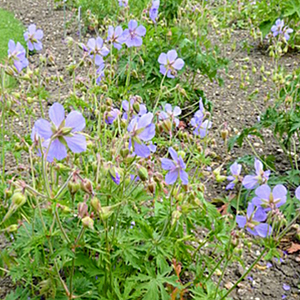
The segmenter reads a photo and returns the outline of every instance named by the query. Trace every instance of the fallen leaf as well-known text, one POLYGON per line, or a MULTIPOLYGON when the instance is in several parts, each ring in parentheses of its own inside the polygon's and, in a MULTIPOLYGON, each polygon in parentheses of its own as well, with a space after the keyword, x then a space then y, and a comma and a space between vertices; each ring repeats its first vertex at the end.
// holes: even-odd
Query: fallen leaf
POLYGON ((297 244, 292 242, 292 245, 287 250, 288 253, 294 253, 300 251, 300 244, 297 244))

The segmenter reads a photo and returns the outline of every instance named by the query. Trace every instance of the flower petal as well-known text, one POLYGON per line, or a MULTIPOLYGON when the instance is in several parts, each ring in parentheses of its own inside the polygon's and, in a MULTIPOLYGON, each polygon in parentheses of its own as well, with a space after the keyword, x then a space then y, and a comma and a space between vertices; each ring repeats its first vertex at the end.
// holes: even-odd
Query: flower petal
POLYGON ((176 162, 178 161, 178 156, 175 150, 171 147, 170 146, 168 150, 173 160, 176 162))
POLYGON ((173 65, 173 67, 177 70, 181 70, 184 66, 184 61, 180 58, 178 59, 176 59, 173 65))
POLYGON ((51 107, 49 111, 49 116, 51 120, 57 128, 58 127, 59 127, 63 120, 64 120, 65 116, 65 114, 64 109, 62 105, 56 102, 51 107))
POLYGON ((162 168, 165 170, 170 170, 175 168, 175 165, 173 161, 167 158, 162 158, 161 160, 162 168))
POLYGON ((180 177, 181 179, 183 184, 186 185, 188 184, 188 176, 187 172, 186 172, 182 170, 180 170, 180 177))
POLYGON ((146 158, 150 156, 151 153, 150 150, 145 144, 141 143, 134 142, 134 153, 138 156, 146 158))
POLYGON ((170 185, 176 182, 176 181, 178 177, 178 169, 175 169, 171 171, 166 174, 165 178, 165 182, 170 185))
POLYGON ((69 127, 73 128, 72 132, 82 131, 85 127, 86 123, 84 118, 80 112, 76 111, 72 111, 66 118, 65 127, 69 127))
POLYGON ((167 58, 170 63, 175 61, 178 55, 177 54, 176 50, 171 50, 167 52, 167 58))
MULTIPOLYGON (((65 145, 61 143, 58 139, 56 139, 51 143, 48 155, 50 160, 51 159, 56 158, 57 160, 61 160, 65 158, 67 155, 67 151, 65 145)), ((48 157, 47 158, 48 160, 48 157)))
POLYGON ((236 221, 239 227, 240 228, 244 228, 247 222, 247 220, 245 216, 237 215, 236 217, 236 221))
POLYGON ((52 138, 51 137, 53 133, 51 129, 51 123, 44 119, 38 119, 35 123, 33 128, 33 132, 32 139, 35 137, 33 137, 34 133, 37 133, 38 135, 46 140, 50 138, 52 138))
POLYGON ((158 59, 158 62, 163 65, 166 65, 167 63, 167 54, 163 53, 161 53, 158 59))
POLYGON ((87 146, 86 143, 86 139, 84 135, 78 134, 74 134, 73 136, 69 137, 67 136, 63 138, 66 140, 68 146, 74 154, 75 153, 80 153, 86 151, 87 146))

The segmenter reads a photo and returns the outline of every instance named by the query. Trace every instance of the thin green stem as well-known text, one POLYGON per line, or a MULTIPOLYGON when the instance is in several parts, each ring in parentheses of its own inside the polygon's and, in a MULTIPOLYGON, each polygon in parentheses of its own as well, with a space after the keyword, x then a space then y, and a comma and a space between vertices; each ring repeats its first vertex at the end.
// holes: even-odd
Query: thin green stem
POLYGON ((265 253, 267 249, 265 248, 257 258, 251 265, 247 270, 239 279, 227 292, 220 300, 225 300, 226 298, 238 285, 250 272, 260 260, 263 256, 265 253))

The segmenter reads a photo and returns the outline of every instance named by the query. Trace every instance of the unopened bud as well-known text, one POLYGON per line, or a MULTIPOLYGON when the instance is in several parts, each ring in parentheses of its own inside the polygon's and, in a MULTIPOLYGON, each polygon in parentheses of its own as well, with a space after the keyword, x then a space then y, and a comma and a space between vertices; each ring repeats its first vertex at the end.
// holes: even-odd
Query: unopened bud
POLYGON ((21 192, 15 192, 12 197, 12 204, 18 206, 22 206, 26 201, 26 196, 21 192))
POLYGON ((78 181, 76 179, 75 181, 71 180, 68 183, 68 188, 71 195, 75 195, 78 191, 80 189, 80 185, 78 181))
POLYGON ((91 217, 87 216, 83 218, 82 217, 82 222, 83 226, 92 230, 94 229, 94 221, 91 217))
POLYGON ((90 202, 92 207, 96 212, 100 211, 101 207, 101 205, 99 199, 95 197, 94 196, 91 200, 91 202, 90 202))
POLYGON ((142 181, 145 181, 149 179, 148 172, 146 169, 147 168, 141 167, 138 169, 138 175, 142 181))

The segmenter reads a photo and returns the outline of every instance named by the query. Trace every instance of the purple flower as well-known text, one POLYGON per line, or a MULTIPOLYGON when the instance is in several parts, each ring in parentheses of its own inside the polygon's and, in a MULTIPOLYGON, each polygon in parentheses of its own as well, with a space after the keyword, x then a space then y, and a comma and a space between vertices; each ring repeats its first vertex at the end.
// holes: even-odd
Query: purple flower
POLYGON ((108 171, 111 178, 118 186, 120 183, 120 176, 118 172, 113 168, 110 168, 112 169, 108 169, 110 170, 108 171))
POLYGON ((265 223, 260 223, 265 221, 267 217, 267 215, 265 211, 260 207, 258 207, 255 211, 255 207, 253 203, 249 203, 248 205, 246 218, 245 216, 237 215, 236 217, 236 221, 238 225, 241 229, 246 227, 248 232, 256 236, 265 237, 266 237, 271 234, 272 230, 271 226, 269 224, 265 223))
POLYGON ((123 100, 122 103, 122 109, 125 111, 122 117, 123 119, 127 120, 128 116, 129 113, 136 114, 141 117, 143 115, 147 113, 147 109, 145 104, 140 104, 142 103, 137 102, 135 97, 131 97, 133 98, 130 98, 130 102, 126 101, 128 100, 123 100))
POLYGON ((119 6, 122 7, 127 7, 128 5, 128 0, 119 0, 119 6))
POLYGON ((211 127, 212 126, 212 122, 208 120, 203 121, 202 116, 201 118, 199 113, 199 117, 193 116, 195 117, 191 120, 191 124, 195 124, 196 126, 194 127, 196 127, 193 132, 196 135, 200 135, 201 138, 203 138, 207 135, 208 131, 211 127))
POLYGON ((149 15, 151 19, 154 23, 156 23, 156 19, 158 15, 158 11, 160 3, 160 0, 153 0, 152 5, 152 6, 149 11, 149 15))
POLYGON ((143 157, 147 157, 149 156, 151 152, 148 146, 147 146, 142 142, 145 141, 150 141, 155 135, 155 126, 152 122, 153 118, 153 114, 152 113, 149 113, 145 114, 140 117, 134 117, 129 124, 127 129, 130 134, 129 147, 130 150, 132 148, 134 153, 138 156, 143 157))
POLYGON ((204 117, 204 109, 202 101, 202 99, 200 96, 199 107, 200 109, 195 113, 193 118, 191 119, 190 124, 195 128, 193 132, 196 135, 200 135, 201 138, 203 138, 207 135, 208 131, 208 129, 210 129, 212 125, 212 122, 208 120, 203 121, 204 117))
POLYGON ((157 148, 158 147, 154 144, 153 143, 151 140, 150 143, 148 145, 149 150, 153 153, 155 153, 157 148))
POLYGON ((300 186, 296 188, 298 189, 295 190, 295 196, 300 202, 300 186))
POLYGON ((36 30, 36 26, 35 24, 31 24, 28 28, 28 29, 24 34, 24 38, 27 43, 28 49, 31 51, 35 50, 39 51, 42 50, 43 46, 41 41, 43 37, 43 31, 40 29, 36 30))
POLYGON ((291 286, 285 283, 283 284, 283 288, 285 291, 289 291, 291 287, 289 287, 291 286))
POLYGON ((26 50, 18 41, 16 45, 13 40, 10 40, 8 44, 8 57, 9 61, 12 61, 15 67, 19 73, 20 73, 22 69, 27 67, 28 65, 28 61, 26 57, 26 50))
POLYGON ((186 166, 181 156, 177 154, 175 150, 171 147, 168 148, 169 152, 173 160, 167 159, 169 158, 163 158, 161 159, 162 167, 164 170, 168 170, 169 171, 166 175, 165 180, 167 184, 171 184, 175 183, 178 177, 179 176, 182 181, 183 184, 186 185, 188 184, 188 174, 184 171, 186 168, 186 166))
POLYGON ((269 178, 270 172, 269 170, 265 171, 263 169, 263 165, 256 157, 254 165, 256 173, 256 175, 248 175, 244 178, 242 183, 245 188, 248 189, 252 189, 259 185, 259 184, 263 184, 267 182, 269 178))
POLYGON ((276 37, 276 36, 281 34, 283 33, 284 21, 279 19, 277 19, 275 23, 276 24, 271 27, 271 31, 273 32, 273 36, 276 37))
POLYGON ((286 201, 287 196, 287 192, 286 188, 282 185, 280 184, 275 186, 272 192, 271 188, 266 184, 263 185, 259 186, 255 191, 256 197, 252 198, 252 203, 257 206, 260 206, 266 210, 266 211, 273 210, 283 205, 286 201))
POLYGON ((124 43, 123 30, 121 26, 117 26, 115 29, 113 26, 109 26, 108 30, 108 34, 107 41, 113 44, 114 48, 115 48, 119 50, 122 48, 122 44, 124 43))
POLYGON ((231 181, 226 187, 226 189, 233 189, 235 185, 239 180, 239 177, 241 172, 242 166, 236 162, 230 166, 230 171, 232 175, 227 177, 227 180, 231 181))
POLYGON ((179 124, 179 119, 177 118, 175 118, 181 114, 181 110, 180 107, 176 106, 175 106, 173 111, 171 106, 172 105, 167 103, 165 106, 165 112, 163 111, 160 112, 159 117, 160 120, 164 120, 171 119, 176 125, 177 128, 179 124))
POLYGON ((112 124, 121 113, 118 109, 115 108, 111 110, 111 111, 106 114, 105 121, 108 124, 112 124))
POLYGON ((168 54, 162 53, 161 53, 158 59, 158 61, 161 65, 160 66, 160 71, 165 77, 165 75, 169 78, 173 78, 177 75, 177 71, 182 69, 184 65, 184 61, 180 58, 176 58, 178 57, 176 50, 171 50, 166 53, 168 54))
POLYGON ((279 36, 284 36, 284 37, 287 42, 290 38, 290 36, 289 34, 293 32, 293 29, 287 27, 284 27, 284 21, 279 19, 277 19, 275 23, 276 24, 272 26, 271 29, 272 32, 274 37, 279 36))
POLYGON ((104 63, 102 63, 97 70, 96 73, 98 75, 96 79, 96 84, 99 85, 100 85, 100 84, 102 80, 102 78, 106 77, 105 76, 104 69, 105 66, 104 63))
POLYGON ((125 29, 123 33, 124 42, 126 43, 127 47, 137 47, 141 46, 143 42, 142 38, 146 33, 146 28, 143 26, 142 25, 138 26, 138 24, 136 20, 130 20, 128 24, 128 29, 125 29))
POLYGON ((267 261, 266 267, 269 268, 273 267, 272 263, 268 262, 267 261))
POLYGON ((87 45, 89 49, 89 53, 91 58, 94 59, 95 63, 97 66, 101 66, 103 64, 103 60, 102 56, 107 56, 109 53, 109 49, 104 45, 103 44, 103 39, 99 37, 96 39, 92 38, 88 40, 88 41, 87 45))
POLYGON ((40 119, 35 122, 32 132, 31 138, 34 140, 41 137, 43 149, 47 152, 48 150, 47 161, 52 162, 54 158, 61 160, 67 156, 67 153, 66 144, 73 153, 80 153, 86 151, 86 140, 84 135, 77 133, 85 128, 85 120, 81 113, 73 110, 65 119, 65 112, 63 106, 58 103, 54 103, 49 110, 49 115, 51 123, 44 119, 40 119))

